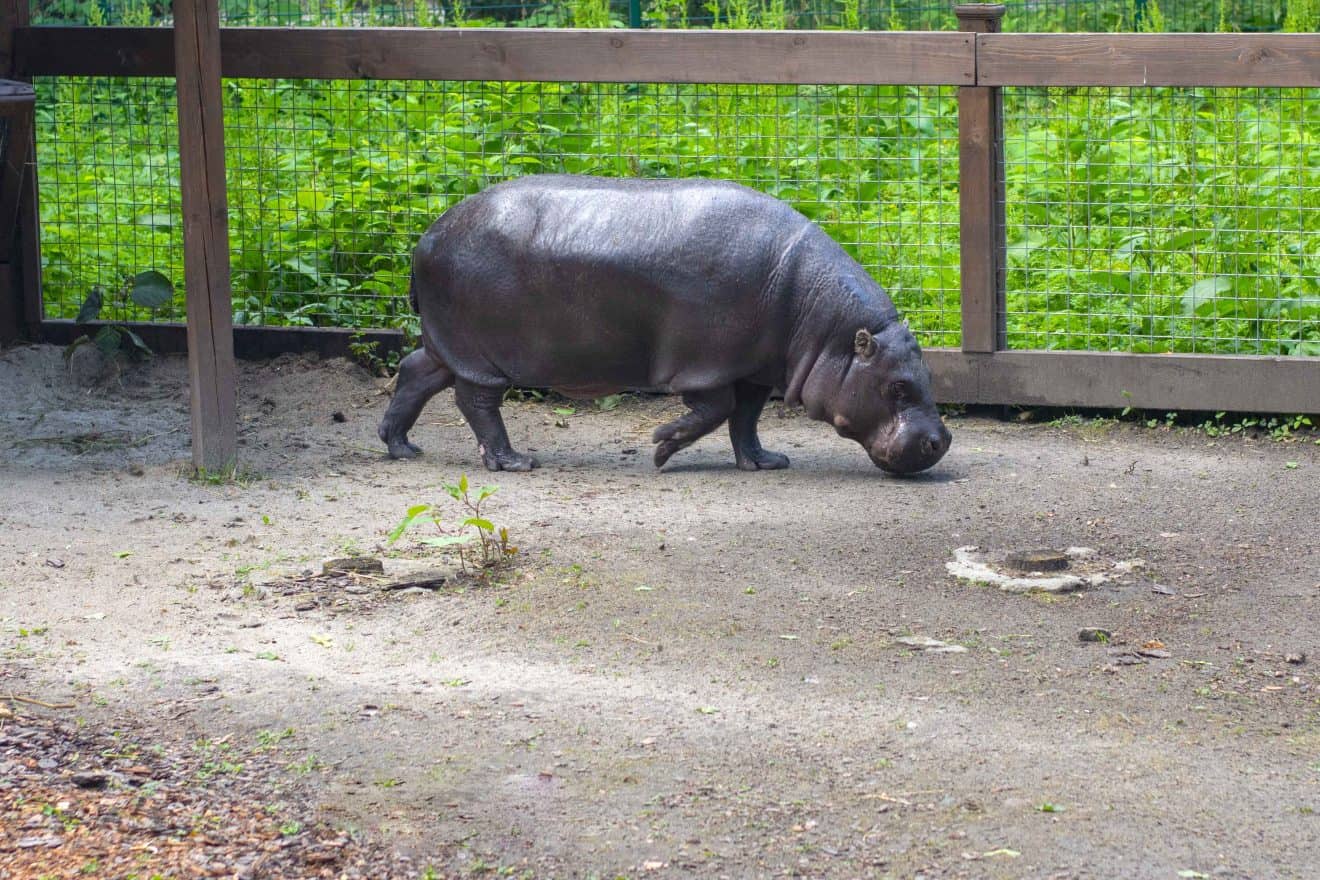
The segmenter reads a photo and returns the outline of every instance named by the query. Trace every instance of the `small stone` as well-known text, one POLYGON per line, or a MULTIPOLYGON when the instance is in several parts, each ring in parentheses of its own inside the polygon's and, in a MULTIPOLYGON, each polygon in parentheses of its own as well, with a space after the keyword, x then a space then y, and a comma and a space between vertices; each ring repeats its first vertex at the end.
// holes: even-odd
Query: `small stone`
POLYGON ((1299 652, 1285 654, 1285 662, 1295 665, 1300 665, 1305 663, 1307 659, 1305 653, 1299 652))
POLYGON ((141 464, 133 463, 128 468, 128 473, 133 476, 142 476, 145 474, 145 470, 141 464))
POLYGON ((39 847, 58 847, 62 845, 63 839, 57 836, 41 836, 37 837, 27 837, 21 838, 16 842, 16 846, 21 849, 27 849, 39 847))
POLYGON ((332 415, 332 420, 337 423, 343 423, 347 421, 346 415, 341 411, 335 411, 332 415))
POLYGON ((86 789, 96 789, 103 788, 108 782, 109 777, 105 773, 93 771, 83 771, 72 774, 70 779, 75 786, 86 789))
POLYGON ((918 636, 906 636, 895 639, 895 643, 907 647, 918 649, 925 653, 965 653, 968 649, 962 645, 951 644, 928 637, 918 636))
POLYGON ((361 556, 355 557, 330 558, 324 561, 322 567, 322 574, 327 575, 351 573, 360 573, 384 575, 384 568, 382 560, 376 557, 361 556))
POLYGON ((43 758, 37 761, 37 766, 41 769, 54 769, 58 766, 58 762, 49 758, 43 758))
POLYGON ((1107 643, 1112 641, 1112 632, 1103 628, 1093 627, 1083 627, 1078 632, 1078 639, 1083 642, 1096 643, 1107 643))

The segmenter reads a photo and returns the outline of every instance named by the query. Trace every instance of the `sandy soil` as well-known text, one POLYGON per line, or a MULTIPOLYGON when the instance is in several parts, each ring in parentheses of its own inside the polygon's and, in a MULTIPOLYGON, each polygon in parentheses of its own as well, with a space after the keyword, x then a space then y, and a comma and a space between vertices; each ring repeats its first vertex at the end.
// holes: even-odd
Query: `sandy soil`
MULTIPOLYGON (((724 435, 709 437, 657 473, 650 464, 649 430, 679 410, 674 399, 629 399, 612 411, 527 401, 505 408, 515 446, 539 453, 542 470, 486 477, 448 392, 432 402, 412 438, 427 450, 416 462, 387 461, 373 431, 385 404, 381 383, 353 364, 289 358, 241 367, 242 462, 250 478, 216 485, 188 479, 186 364, 162 358, 90 390, 73 381, 55 348, 27 347, 0 354, 0 690, 72 702, 89 725, 151 728, 276 750, 323 820, 394 846, 440 874, 548 877, 1314 877, 1320 861, 1320 645, 1320 445, 1093 423, 1038 425, 954 417, 952 452, 920 479, 889 479, 827 427, 772 407, 763 420, 762 439, 794 460, 788 472, 739 473, 724 435), (440 591, 313 596, 265 585, 347 552, 377 552, 408 505, 444 499, 441 485, 465 473, 500 486, 488 512, 523 548, 518 566, 487 585, 453 582, 440 591), (953 579, 944 568, 956 546, 1000 548, 1092 546, 1108 559, 1146 562, 1116 582, 1064 596, 1013 595, 953 579), (966 647, 965 653, 928 653, 895 641, 916 634, 966 647), (1113 644, 1080 642, 1079 627, 1112 630, 1113 644)), ((443 562, 408 540, 386 550, 388 571, 443 562)))

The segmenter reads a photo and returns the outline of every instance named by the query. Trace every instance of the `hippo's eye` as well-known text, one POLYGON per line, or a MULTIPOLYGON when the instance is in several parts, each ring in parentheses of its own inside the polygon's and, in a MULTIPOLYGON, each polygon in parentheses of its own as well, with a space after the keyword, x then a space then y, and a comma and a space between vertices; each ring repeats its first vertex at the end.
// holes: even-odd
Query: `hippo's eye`
POLYGON ((897 381, 890 384, 890 396, 897 401, 905 401, 910 399, 912 390, 911 385, 904 381, 897 381))

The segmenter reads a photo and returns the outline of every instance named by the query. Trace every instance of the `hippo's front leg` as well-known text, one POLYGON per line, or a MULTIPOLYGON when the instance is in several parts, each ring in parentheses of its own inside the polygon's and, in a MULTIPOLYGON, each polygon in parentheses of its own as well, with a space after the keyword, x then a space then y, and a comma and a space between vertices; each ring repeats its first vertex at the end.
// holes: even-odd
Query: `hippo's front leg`
POLYGON ((481 386, 460 379, 454 384, 457 405, 477 438, 484 465, 490 471, 528 471, 540 465, 534 457, 517 452, 512 448, 499 410, 507 386, 481 386))
POLYGON ((688 446, 720 426, 733 412, 735 405, 734 391, 731 385, 713 389, 683 393, 682 400, 691 410, 679 418, 657 428, 653 433, 653 441, 658 444, 653 457, 656 468, 662 467, 674 453, 688 446))
POLYGON ((730 435, 738 468, 743 470, 778 469, 787 468, 790 462, 786 455, 764 449, 760 443, 757 431, 757 422, 772 389, 768 386, 740 380, 735 386, 736 406, 729 420, 730 435))

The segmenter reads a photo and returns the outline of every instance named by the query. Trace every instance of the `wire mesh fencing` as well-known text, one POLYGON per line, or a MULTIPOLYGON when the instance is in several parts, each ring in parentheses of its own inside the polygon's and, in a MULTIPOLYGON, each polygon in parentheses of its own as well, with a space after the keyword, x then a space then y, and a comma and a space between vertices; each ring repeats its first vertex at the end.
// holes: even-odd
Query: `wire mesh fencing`
POLYGON ((1005 90, 1008 340, 1016 348, 1295 355, 1320 355, 1320 137, 1320 103, 1314 89, 1078 88, 1005 90))
POLYGON ((132 307, 125 292, 126 281, 141 270, 156 269, 180 285, 183 277, 181 212, 179 189, 179 152, 173 79, 41 78, 36 81, 37 144, 43 295, 47 317, 73 318, 94 287, 104 291, 103 320, 183 320, 183 297, 151 313, 132 307))
MULTIPOLYGON (((926 345, 957 345, 959 334, 957 119, 955 89, 946 87, 712 85, 344 81, 326 82, 229 80, 224 87, 234 309, 237 323, 315 326, 390 327, 413 321, 406 299, 409 257, 418 236, 448 205, 495 182, 528 173, 548 172, 651 177, 710 177, 737 181, 789 202, 824 228, 891 292, 926 345)), ((92 285, 110 288, 139 271, 155 269, 180 282, 182 255, 178 232, 177 149, 172 86, 159 81, 57 80, 43 82, 46 133, 39 145, 46 307, 50 317, 72 317, 92 285)), ((128 302, 106 318, 147 318, 128 302)))
MULTIPOLYGON (((420 26, 619 27, 698 27, 786 29, 952 30, 958 27, 951 0, 220 0, 221 23, 230 26, 420 26)), ((1314 31, 1320 28, 1320 4, 1306 0, 1282 0, 1005 0, 1004 30, 1022 32, 1131 31, 1273 31, 1283 29, 1314 31)), ((31 0, 32 22, 41 24, 150 26, 170 23, 170 4, 161 0, 31 0)))

